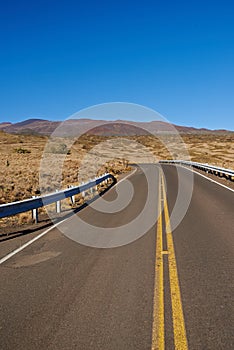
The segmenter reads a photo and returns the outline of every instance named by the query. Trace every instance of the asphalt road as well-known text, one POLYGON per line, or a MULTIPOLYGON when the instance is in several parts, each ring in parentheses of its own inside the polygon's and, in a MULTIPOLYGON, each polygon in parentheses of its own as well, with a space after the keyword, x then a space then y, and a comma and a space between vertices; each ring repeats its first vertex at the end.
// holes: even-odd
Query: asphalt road
MULTIPOLYGON (((175 228, 173 219, 168 219, 175 205, 178 191, 178 178, 175 166, 163 165, 161 170, 159 165, 144 165, 145 174, 139 168, 129 179, 131 186, 124 180, 104 195, 109 208, 118 196, 128 204, 117 212, 103 213, 98 211, 106 204, 95 202, 96 208, 87 207, 0 265, 0 349, 6 350, 99 349, 105 350, 158 349, 180 349, 229 350, 234 349, 234 309, 233 305, 234 285, 233 255, 234 249, 234 219, 233 215, 234 193, 195 174, 191 202, 181 223, 175 228), (150 205, 146 206, 148 192, 150 197, 150 205), (133 192, 132 199, 127 203, 127 199, 133 192)), ((191 178, 189 170, 180 168, 180 191, 187 193, 191 185, 191 178)), ((17 239, 0 243, 0 257, 6 254, 6 246, 9 251, 15 249, 17 239)))

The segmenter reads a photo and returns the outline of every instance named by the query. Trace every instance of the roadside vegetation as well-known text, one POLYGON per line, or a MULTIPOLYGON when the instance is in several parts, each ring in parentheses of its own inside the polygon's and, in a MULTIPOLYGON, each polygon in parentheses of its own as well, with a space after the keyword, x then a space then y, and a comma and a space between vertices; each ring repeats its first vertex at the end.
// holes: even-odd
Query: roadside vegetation
MULTIPOLYGON (((124 158, 118 145, 114 144, 112 150, 106 149, 106 154, 100 153, 96 148, 99 144, 108 140, 107 137, 100 136, 84 135, 69 149, 63 140, 51 145, 47 150, 52 156, 56 157, 65 156, 62 172, 62 177, 58 180, 49 178, 43 189, 44 192, 49 192, 55 188, 56 181, 58 181, 60 188, 65 188, 71 185, 78 185, 78 175, 80 166, 87 153, 93 153, 94 159, 103 159, 103 163, 98 169, 96 176, 100 175, 106 172, 110 172, 117 177, 122 173, 130 170, 129 160, 135 159, 136 163, 140 159, 142 151, 140 145, 146 147, 158 160, 163 159, 183 159, 184 155, 181 150, 181 146, 173 135, 164 137, 163 143, 153 136, 135 136, 129 137, 129 146, 124 158), (169 153, 167 147, 174 152, 169 153), (108 161, 105 160, 107 156, 108 161)), ((40 195, 41 191, 39 184, 39 178, 41 159, 48 140, 46 136, 8 134, 0 131, 0 204, 16 201, 40 195)), ((227 168, 234 169, 234 133, 227 133, 225 134, 201 134, 197 135, 193 134, 185 134, 181 136, 188 149, 192 161, 207 163, 227 168)), ((23 223, 28 221, 30 216, 22 213, 20 221, 23 223)), ((87 174, 89 171, 88 167, 96 164, 86 163, 87 174)), ((1 219, 0 223, 4 223, 1 219)))

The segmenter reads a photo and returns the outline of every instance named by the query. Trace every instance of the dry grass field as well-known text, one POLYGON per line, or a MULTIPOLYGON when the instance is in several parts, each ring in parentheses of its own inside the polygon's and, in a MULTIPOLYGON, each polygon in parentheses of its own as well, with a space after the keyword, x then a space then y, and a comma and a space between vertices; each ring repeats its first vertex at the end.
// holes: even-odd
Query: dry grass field
POLYGON ((45 147, 48 142, 48 137, 44 136, 39 136, 8 134, 0 131, 0 204, 11 202, 23 199, 29 198, 42 192, 49 192, 58 187, 65 188, 70 185, 78 185, 80 182, 78 178, 79 171, 82 176, 82 180, 89 180, 85 177, 93 168, 93 175, 100 175, 107 171, 117 176, 122 172, 129 171, 128 163, 156 161, 162 159, 182 159, 190 157, 191 160, 220 166, 232 169, 234 169, 234 133, 218 134, 188 134, 180 135, 187 149, 188 154, 184 151, 182 143, 173 135, 168 136, 164 135, 161 140, 152 136, 134 136, 127 138, 129 139, 116 137, 110 138, 98 136, 83 136, 77 141, 75 141, 67 155, 66 140, 59 140, 56 146, 50 145, 47 151, 48 159, 54 159, 50 162, 50 166, 55 161, 59 162, 60 157, 64 158, 61 175, 57 180, 50 177, 43 183, 43 190, 40 186, 39 179, 41 160, 45 147))

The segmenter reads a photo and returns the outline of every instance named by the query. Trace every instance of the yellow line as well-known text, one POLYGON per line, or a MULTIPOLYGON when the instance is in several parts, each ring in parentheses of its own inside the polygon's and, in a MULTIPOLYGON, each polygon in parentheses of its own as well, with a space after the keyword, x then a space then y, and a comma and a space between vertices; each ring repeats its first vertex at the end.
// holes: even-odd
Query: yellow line
POLYGON ((151 350, 164 350, 164 296, 163 273, 163 259, 162 252, 163 248, 162 233, 162 224, 161 201, 161 174, 159 178, 158 203, 158 216, 157 227, 156 250, 156 256, 155 271, 154 294, 153 316, 152 339, 152 345, 151 350))
POLYGON ((172 312, 173 322, 174 336, 174 340, 175 350, 187 350, 188 348, 184 318, 179 283, 176 260, 175 255, 174 249, 173 238, 171 230, 168 207, 165 189, 165 185, 162 177, 163 188, 164 206, 165 219, 166 227, 166 232, 168 251, 169 272, 170 286, 171 292, 172 312))

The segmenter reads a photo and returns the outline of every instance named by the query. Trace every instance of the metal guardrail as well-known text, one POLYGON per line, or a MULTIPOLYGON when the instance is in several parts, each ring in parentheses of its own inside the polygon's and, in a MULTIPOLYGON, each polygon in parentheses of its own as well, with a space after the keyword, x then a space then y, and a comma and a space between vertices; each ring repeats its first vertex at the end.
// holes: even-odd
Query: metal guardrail
MULTIPOLYGON (((28 211, 33 210, 33 217, 37 222, 37 209, 44 206, 54 203, 59 204, 61 200, 68 198, 72 198, 76 195, 80 193, 84 193, 89 189, 94 187, 105 181, 108 181, 108 179, 112 179, 115 184, 116 180, 114 176, 109 173, 81 185, 52 193, 45 195, 20 201, 4 204, 0 205, 0 218, 2 218, 22 213, 28 211)), ((60 204, 57 207, 57 212, 60 212, 60 204)))
POLYGON ((202 163, 194 162, 179 160, 161 160, 163 161, 159 161, 159 163, 163 163, 174 164, 182 165, 192 167, 197 169, 202 170, 220 177, 224 177, 229 180, 234 181, 234 171, 230 169, 226 169, 224 168, 211 165, 202 163))

